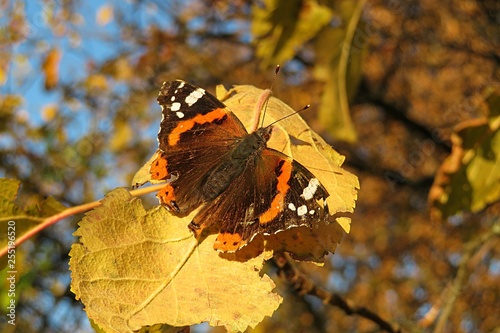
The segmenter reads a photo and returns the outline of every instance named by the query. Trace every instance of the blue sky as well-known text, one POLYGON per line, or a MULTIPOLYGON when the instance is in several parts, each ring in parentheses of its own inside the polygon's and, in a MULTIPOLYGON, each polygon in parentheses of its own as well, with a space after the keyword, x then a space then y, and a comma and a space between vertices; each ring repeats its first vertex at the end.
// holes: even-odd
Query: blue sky
MULTIPOLYGON (((43 122, 41 111, 46 104, 59 102, 60 98, 58 92, 47 92, 44 88, 44 78, 41 71, 41 56, 54 46, 62 50, 62 56, 60 66, 60 81, 67 83, 76 82, 88 75, 88 65, 90 61, 99 64, 121 52, 128 46, 124 43, 116 44, 121 30, 114 19, 107 24, 99 26, 96 21, 96 16, 100 8, 105 5, 109 5, 126 13, 134 10, 130 4, 122 1, 82 1, 78 3, 78 12, 73 25, 62 36, 54 36, 52 30, 46 25, 47 18, 51 16, 51 9, 40 0, 26 1, 24 5, 27 21, 26 39, 21 43, 12 46, 14 53, 18 56, 33 54, 33 57, 29 57, 23 62, 13 62, 9 69, 7 83, 0 88, 1 94, 21 93, 25 101, 23 109, 29 113, 30 120, 34 125, 43 122), (74 40, 69 33, 72 28, 80 35, 79 45, 74 46, 74 40)), ((146 5, 146 10, 134 12, 133 18, 135 22, 146 28, 153 20, 157 25, 164 26, 169 24, 169 17, 162 16, 160 20, 158 12, 146 5)), ((0 14, 0 26, 4 26, 8 19, 0 14)), ((60 9, 57 4, 56 10, 60 9)))

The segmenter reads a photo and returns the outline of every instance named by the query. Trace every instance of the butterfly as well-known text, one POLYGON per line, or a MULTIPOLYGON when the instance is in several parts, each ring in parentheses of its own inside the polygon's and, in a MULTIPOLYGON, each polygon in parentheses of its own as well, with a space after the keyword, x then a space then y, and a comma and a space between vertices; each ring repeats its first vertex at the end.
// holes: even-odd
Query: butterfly
POLYGON ((162 118, 158 135, 159 148, 149 170, 151 179, 158 181, 163 180, 168 182, 157 194, 160 204, 181 217, 198 210, 188 227, 198 239, 204 229, 218 225, 219 233, 214 244, 214 249, 226 252, 234 252, 249 242, 258 234, 271 235, 293 227, 304 226, 313 227, 321 221, 328 221, 329 215, 326 199, 329 195, 326 189, 308 169, 290 157, 277 150, 270 148, 267 144, 273 132, 273 125, 263 126, 249 132, 233 112, 214 96, 203 89, 180 80, 163 83, 157 100, 162 109, 162 118))

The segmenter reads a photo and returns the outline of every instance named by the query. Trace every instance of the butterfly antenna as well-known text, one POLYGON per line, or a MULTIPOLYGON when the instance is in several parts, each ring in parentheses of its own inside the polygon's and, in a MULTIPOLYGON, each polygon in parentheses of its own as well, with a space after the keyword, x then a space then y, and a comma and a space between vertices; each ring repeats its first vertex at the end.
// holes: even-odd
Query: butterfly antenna
POLYGON ((272 92, 273 87, 277 77, 280 70, 280 65, 278 64, 275 69, 275 74, 271 83, 270 89, 272 92))
POLYGON ((269 127, 277 123, 278 122, 295 115, 299 113, 300 112, 307 110, 309 107, 310 109, 310 104, 305 105, 302 109, 292 112, 292 113, 285 116, 281 118, 276 120, 267 126, 265 127, 269 127))
POLYGON ((277 77, 280 70, 280 65, 277 65, 275 69, 275 74, 271 83, 270 88, 266 90, 267 94, 266 92, 262 97, 263 98, 265 98, 265 102, 263 104, 263 112, 262 119, 260 127, 263 127, 268 104, 269 100, 272 95, 272 90, 277 77))

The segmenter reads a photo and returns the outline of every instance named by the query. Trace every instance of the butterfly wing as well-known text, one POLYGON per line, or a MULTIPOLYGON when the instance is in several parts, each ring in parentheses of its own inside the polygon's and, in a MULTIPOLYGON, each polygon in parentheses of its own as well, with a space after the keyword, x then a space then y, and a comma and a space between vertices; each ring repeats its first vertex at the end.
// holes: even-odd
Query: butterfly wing
POLYGON ((226 191, 199 212, 189 226, 194 231, 201 230, 216 223, 220 223, 220 232, 214 245, 214 249, 233 252, 250 241, 258 233, 271 234, 297 226, 304 226, 312 227, 319 221, 328 219, 328 208, 325 201, 329 194, 314 175, 299 163, 287 156, 275 150, 266 148, 249 163, 241 175, 236 178, 226 191))
POLYGON ((151 178, 157 180, 168 180, 169 182, 157 195, 161 204, 178 213, 187 214, 200 205, 203 200, 200 189, 208 171, 217 166, 238 143, 247 132, 243 125, 229 109, 215 97, 201 88, 196 87, 180 80, 164 82, 159 94, 158 102, 162 109, 162 119, 158 135, 159 149, 150 168, 151 178))

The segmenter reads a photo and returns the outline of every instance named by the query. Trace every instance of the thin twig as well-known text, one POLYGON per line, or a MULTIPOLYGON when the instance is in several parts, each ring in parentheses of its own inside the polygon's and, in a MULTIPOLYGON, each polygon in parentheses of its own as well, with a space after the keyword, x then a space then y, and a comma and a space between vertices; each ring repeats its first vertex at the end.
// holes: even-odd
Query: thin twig
MULTIPOLYGON (((24 234, 23 234, 15 240, 15 245, 16 247, 46 228, 68 217, 78 214, 83 213, 97 207, 101 204, 100 200, 88 203, 69 208, 59 213, 46 218, 42 219, 41 223, 29 230, 24 234)), ((130 194, 135 197, 143 195, 149 193, 154 192, 166 185, 164 184, 159 184, 157 185, 151 186, 139 189, 129 191, 130 194)), ((7 254, 9 247, 8 245, 1 249, 0 250, 0 257, 1 257, 7 254)), ((32 217, 35 219, 41 219, 38 217, 32 217)))
POLYGON ((383 330, 390 333, 397 333, 401 332, 400 328, 395 327, 383 319, 377 314, 364 307, 356 306, 351 302, 344 299, 340 296, 334 293, 328 291, 318 286, 302 272, 296 268, 291 259, 282 253, 278 253, 273 257, 278 267, 278 275, 283 279, 287 281, 290 286, 300 294, 306 294, 318 297, 325 303, 340 308, 348 315, 358 315, 375 323, 383 330))
POLYGON ((445 289, 444 294, 441 301, 445 304, 439 317, 433 332, 436 333, 440 333, 445 331, 445 326, 454 307, 455 303, 462 291, 470 274, 468 267, 467 267, 470 260, 474 255, 489 240, 496 236, 500 236, 500 220, 496 220, 493 224, 489 231, 469 241, 464 247, 464 251, 458 267, 456 275, 451 286, 451 287, 445 289))

